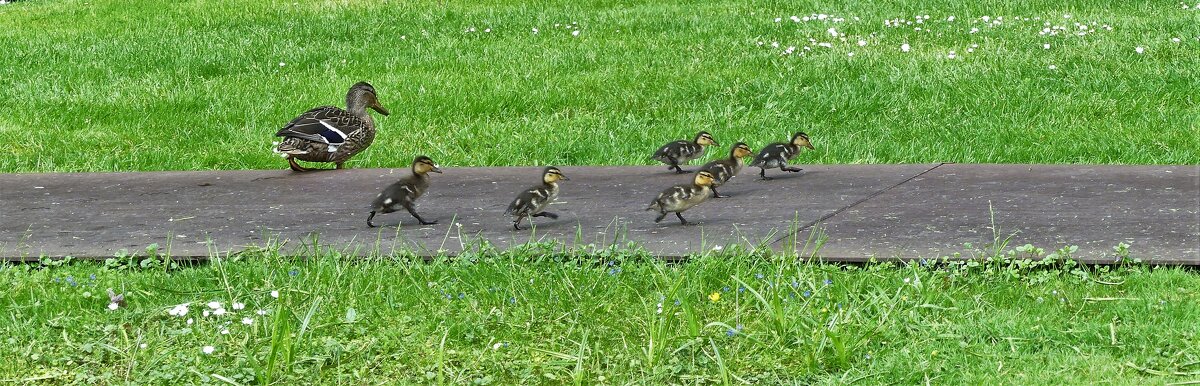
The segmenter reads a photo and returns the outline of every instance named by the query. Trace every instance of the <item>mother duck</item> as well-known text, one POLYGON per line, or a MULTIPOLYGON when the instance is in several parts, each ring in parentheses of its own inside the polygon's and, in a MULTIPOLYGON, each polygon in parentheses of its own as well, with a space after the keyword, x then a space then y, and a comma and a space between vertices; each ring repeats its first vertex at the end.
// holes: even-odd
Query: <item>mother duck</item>
POLYGON ((275 134, 286 138, 276 146, 275 152, 288 160, 291 169, 300 172, 312 170, 299 165, 296 160, 311 162, 334 162, 337 169, 342 169, 344 162, 365 149, 373 142, 376 132, 375 123, 366 109, 371 108, 385 116, 389 115, 388 110, 379 104, 374 87, 366 82, 358 82, 349 89, 346 98, 346 110, 332 106, 320 106, 307 111, 295 118, 275 134))

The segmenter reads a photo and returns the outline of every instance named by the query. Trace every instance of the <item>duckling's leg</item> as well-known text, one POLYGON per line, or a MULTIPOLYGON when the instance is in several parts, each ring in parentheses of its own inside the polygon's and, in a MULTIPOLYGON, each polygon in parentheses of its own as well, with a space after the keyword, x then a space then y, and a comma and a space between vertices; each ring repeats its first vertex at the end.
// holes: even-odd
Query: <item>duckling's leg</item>
POLYGON ((336 165, 335 168, 339 170, 344 168, 344 166, 342 162, 339 162, 334 165, 336 165))
POLYGON ((675 212, 676 215, 679 219, 682 225, 690 225, 693 223, 690 223, 682 217, 681 213, 679 212, 675 212))
POLYGON ((524 216, 517 216, 513 223, 513 226, 515 230, 519 231, 523 230, 519 227, 519 225, 524 216))
POLYGON ((656 223, 660 223, 665 217, 667 214, 667 212, 660 212, 660 215, 656 218, 654 222, 656 223))
POLYGON ((371 221, 376 214, 376 211, 371 211, 368 217, 367 222, 368 226, 372 228, 375 227, 371 221))
POLYGON ((730 197, 726 195, 720 195, 715 186, 713 187, 711 187, 711 189, 713 193, 713 198, 721 198, 730 197))
POLYGON ((533 215, 533 217, 548 217, 552 219, 557 219, 558 215, 554 213, 550 212, 540 212, 538 213, 533 215))
POLYGON ((404 206, 407 211, 415 218, 418 220, 421 225, 432 225, 437 224, 437 220, 431 221, 426 221, 417 213, 412 205, 410 204, 404 206))
POLYGON ((767 177, 765 174, 765 168, 760 168, 760 175, 762 180, 771 180, 774 178, 770 177, 767 177))
POLYGON ((679 165, 679 161, 675 158, 670 156, 667 156, 670 165, 668 170, 675 170, 677 174, 688 173, 682 169, 679 165))
POLYGON ((288 156, 288 160, 290 167, 293 171, 299 172, 303 172, 310 171, 311 169, 300 166, 296 161, 294 157, 288 156))

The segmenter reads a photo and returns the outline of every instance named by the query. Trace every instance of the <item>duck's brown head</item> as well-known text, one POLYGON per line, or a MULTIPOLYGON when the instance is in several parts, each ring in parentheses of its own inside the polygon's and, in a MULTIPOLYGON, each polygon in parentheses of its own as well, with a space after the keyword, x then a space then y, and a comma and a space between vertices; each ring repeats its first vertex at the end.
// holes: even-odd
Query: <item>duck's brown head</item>
POLYGON ((713 182, 714 178, 713 174, 707 171, 701 171, 696 174, 694 180, 694 184, 698 186, 711 186, 713 182))
POLYGON ((741 158, 748 157, 753 155, 753 151, 743 142, 738 142, 732 147, 730 155, 731 155, 731 158, 741 158))
POLYGON ((415 158, 412 165, 412 171, 416 174, 425 174, 431 172, 438 173, 442 173, 442 172, 438 165, 430 158, 422 155, 415 158))
POLYGON ((543 179, 544 183, 551 184, 561 181, 570 180, 557 168, 552 166, 546 168, 543 173, 543 179))
POLYGON ((711 134, 705 131, 701 131, 695 136, 694 142, 702 146, 707 146, 711 145, 714 146, 718 146, 718 144, 715 140, 711 134))
POLYGON ((379 103, 375 89, 372 85, 364 81, 360 81, 352 86, 349 91, 346 99, 347 109, 352 110, 359 106, 364 109, 368 107, 373 109, 381 114, 386 116, 391 113, 379 103))
POLYGON ((812 145, 808 135, 803 132, 798 132, 793 135, 791 143, 797 146, 804 147, 810 149, 814 149, 816 148, 812 145))

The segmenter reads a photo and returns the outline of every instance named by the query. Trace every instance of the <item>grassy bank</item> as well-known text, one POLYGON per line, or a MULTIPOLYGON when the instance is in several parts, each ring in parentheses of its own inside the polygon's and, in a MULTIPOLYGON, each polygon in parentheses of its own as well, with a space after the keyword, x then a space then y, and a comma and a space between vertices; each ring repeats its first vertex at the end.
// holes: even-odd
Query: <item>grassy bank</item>
POLYGON ((1159 383, 1188 381, 1200 377, 1197 294, 1200 277, 1177 268, 1116 267, 1086 268, 1063 262, 1019 266, 1015 263, 841 266, 759 258, 707 256, 682 265, 667 265, 621 254, 581 262, 527 259, 535 250, 496 257, 429 264, 390 260, 346 260, 330 253, 303 263, 266 254, 218 260, 206 265, 182 267, 112 261, 107 264, 0 265, 0 311, 7 316, 0 326, 0 380, 54 383, 304 383, 581 384, 680 383, 844 384, 849 383, 1032 384, 1159 383), (126 306, 108 308, 107 287, 125 296, 126 306))
POLYGON ((698 1, 672 4, 604 2, 379 2, 205 1, 161 2, 68 0, 15 2, 0 7, 0 138, 7 148, 0 172, 281 168, 284 163, 269 152, 273 132, 298 113, 320 104, 341 104, 346 88, 356 80, 370 80, 393 115, 383 118, 376 145, 351 163, 353 167, 399 167, 423 152, 449 165, 642 164, 657 145, 707 128, 726 144, 743 139, 756 148, 801 129, 812 134, 817 146, 801 163, 1001 162, 1155 164, 1200 163, 1195 87, 1200 76, 1200 10, 1175 3, 1060 1, 966 3, 947 1, 858 2, 841 5, 752 1, 698 1))

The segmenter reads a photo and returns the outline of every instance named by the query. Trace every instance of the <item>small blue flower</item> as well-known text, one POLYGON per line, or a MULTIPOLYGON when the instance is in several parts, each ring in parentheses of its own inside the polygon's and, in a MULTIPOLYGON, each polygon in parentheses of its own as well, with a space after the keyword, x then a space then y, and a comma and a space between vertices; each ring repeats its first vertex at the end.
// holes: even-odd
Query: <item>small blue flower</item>
POLYGON ((675 305, 677 306, 681 305, 681 300, 677 299, 674 302, 675 305))
POLYGON ((56 277, 52 279, 52 282, 56 283, 60 283, 58 282, 62 281, 58 278, 56 277))
POLYGON ((514 297, 510 297, 509 300, 509 302, 515 304, 516 302, 516 298, 514 297))
POLYGON ((613 267, 615 268, 610 268, 608 272, 610 276, 611 275, 614 276, 622 272, 622 269, 619 267, 613 267))
POLYGON ((833 281, 832 280, 827 278, 827 279, 824 280, 823 283, 828 286, 828 285, 832 285, 833 281))
POLYGON ((458 296, 459 299, 461 299, 465 298, 465 293, 459 293, 458 296))
POLYGON ((802 293, 803 298, 804 297, 810 297, 811 295, 811 291, 807 290, 802 293))
POLYGON ((795 279, 792 283, 792 287, 795 288, 799 286, 799 285, 798 281, 795 281, 795 279))
POLYGON ((288 274, 289 276, 293 276, 294 277, 298 275, 299 273, 300 272, 296 269, 294 268, 290 270, 289 269, 288 274))
POLYGON ((729 292, 730 290, 731 289, 727 286, 726 286, 722 288, 722 292, 729 292))
POLYGON ((735 334, 736 336, 737 331, 733 329, 729 329, 726 333, 728 337, 733 337, 735 334))
POLYGON ((760 280, 764 278, 764 275, 761 273, 757 273, 755 276, 756 278, 760 280))
POLYGON ((744 292, 746 288, 739 286, 737 290, 740 293, 744 292))
POLYGON ((919 265, 922 266, 928 266, 929 264, 928 260, 923 258, 919 260, 919 265))
POLYGON ((68 276, 66 279, 67 283, 71 286, 76 286, 77 284, 77 283, 73 278, 72 276, 68 276))
POLYGON ((96 275, 94 274, 90 274, 89 277, 89 279, 94 281, 95 279, 96 281, 96 275))

